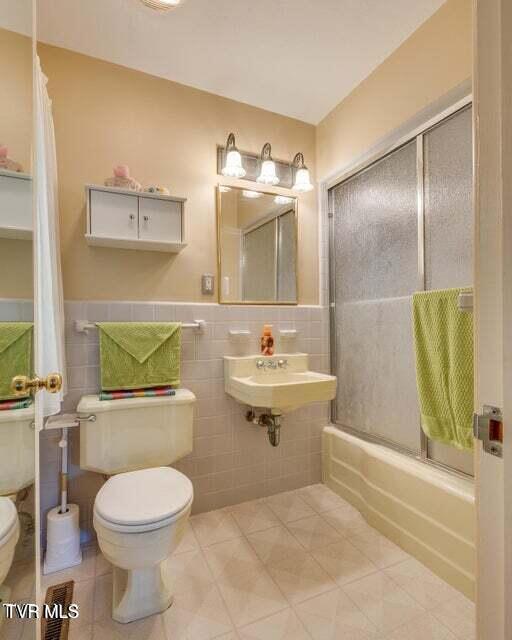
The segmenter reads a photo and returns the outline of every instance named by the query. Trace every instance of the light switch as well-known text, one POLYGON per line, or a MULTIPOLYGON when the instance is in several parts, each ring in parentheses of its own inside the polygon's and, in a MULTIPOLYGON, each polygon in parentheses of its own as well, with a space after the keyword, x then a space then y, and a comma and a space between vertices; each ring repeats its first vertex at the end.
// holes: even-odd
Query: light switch
POLYGON ((212 295, 214 292, 214 279, 215 281, 214 275, 210 274, 202 274, 202 294, 207 295, 212 295))

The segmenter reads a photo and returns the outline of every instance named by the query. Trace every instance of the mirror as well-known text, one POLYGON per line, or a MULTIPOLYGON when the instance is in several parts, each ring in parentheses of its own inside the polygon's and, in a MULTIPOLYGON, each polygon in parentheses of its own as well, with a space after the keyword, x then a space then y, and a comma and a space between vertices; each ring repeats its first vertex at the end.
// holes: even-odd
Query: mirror
POLYGON ((220 185, 218 189, 218 242, 220 282, 219 293, 221 304, 297 304, 297 198, 220 185))
MULTIPOLYGON (((0 83, 2 99, 0 103, 0 476, 0 603, 34 602, 35 576, 35 520, 34 515, 35 449, 34 406, 31 396, 18 397, 12 392, 11 379, 17 375, 30 376, 33 372, 33 299, 32 208, 32 0, 10 0, 2 3, 0 14, 0 83)), ((35 638, 35 621, 8 618, 3 607, 0 613, 0 638, 35 638)))

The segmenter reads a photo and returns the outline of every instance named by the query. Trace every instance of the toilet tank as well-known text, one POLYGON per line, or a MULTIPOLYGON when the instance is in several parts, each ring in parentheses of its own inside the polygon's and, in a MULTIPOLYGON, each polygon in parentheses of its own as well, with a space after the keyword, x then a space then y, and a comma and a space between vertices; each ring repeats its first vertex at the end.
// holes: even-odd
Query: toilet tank
POLYGON ((95 420, 82 421, 80 428, 80 468, 108 475, 129 471, 161 466, 167 466, 191 453, 193 446, 193 409, 196 398, 191 391, 177 388, 175 396, 149 397, 100 401, 98 395, 90 395, 82 397, 76 409, 82 418, 94 416, 95 420))
POLYGON ((0 496, 14 494, 34 483, 35 476, 35 466, 34 462, 35 448, 34 409, 30 408, 0 411, 0 496))

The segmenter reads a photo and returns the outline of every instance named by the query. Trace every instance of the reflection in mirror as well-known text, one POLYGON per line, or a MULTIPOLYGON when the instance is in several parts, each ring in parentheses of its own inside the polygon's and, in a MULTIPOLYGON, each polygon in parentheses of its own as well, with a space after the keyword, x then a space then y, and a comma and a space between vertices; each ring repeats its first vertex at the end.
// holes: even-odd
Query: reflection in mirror
POLYGON ((220 302, 233 304, 248 303, 297 303, 297 198, 220 185, 218 197, 218 227, 220 290, 220 302))
MULTIPOLYGON (((0 431, 0 602, 34 602, 35 594, 34 460, 35 440, 33 403, 30 395, 18 396, 12 391, 11 380, 16 375, 30 376, 33 371, 33 327, 32 192, 32 81, 31 0, 3 0, 0 4, 0 83, 2 99, 0 103, 0 431)), ((35 638, 35 625, 33 621, 6 618, 3 606, 0 615, 0 638, 35 638)))

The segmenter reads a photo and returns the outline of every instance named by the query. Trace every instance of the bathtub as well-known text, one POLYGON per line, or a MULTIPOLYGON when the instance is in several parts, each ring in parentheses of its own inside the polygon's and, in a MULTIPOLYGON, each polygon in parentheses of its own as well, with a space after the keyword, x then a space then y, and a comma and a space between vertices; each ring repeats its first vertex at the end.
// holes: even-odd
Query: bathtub
POLYGON ((474 599, 475 585, 475 509, 474 484, 471 480, 455 476, 388 448, 356 437, 332 426, 326 426, 322 435, 322 466, 324 483, 358 509, 369 523, 469 598, 474 599))

